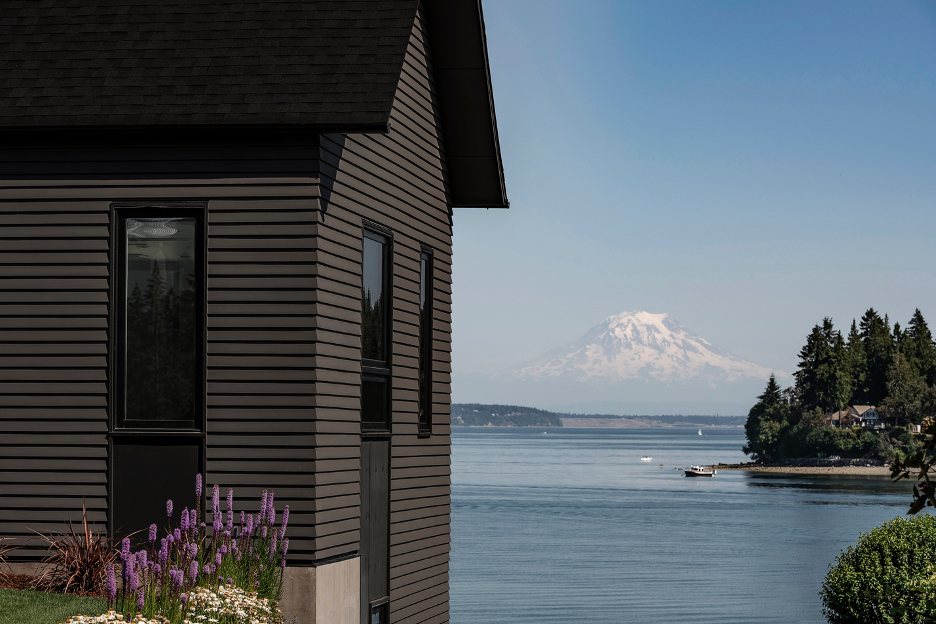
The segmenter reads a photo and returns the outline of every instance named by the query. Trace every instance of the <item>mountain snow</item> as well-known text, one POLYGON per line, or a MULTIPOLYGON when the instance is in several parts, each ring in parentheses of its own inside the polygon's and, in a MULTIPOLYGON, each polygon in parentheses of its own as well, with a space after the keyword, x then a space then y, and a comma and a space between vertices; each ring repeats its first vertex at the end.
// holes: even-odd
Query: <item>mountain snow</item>
POLYGON ((556 381, 590 382, 605 385, 630 380, 641 380, 649 382, 680 383, 691 382, 713 387, 726 383, 754 379, 766 381, 772 370, 735 356, 693 333, 664 313, 658 314, 638 311, 622 313, 608 318, 593 327, 577 342, 556 349, 530 362, 498 375, 502 380, 556 381))

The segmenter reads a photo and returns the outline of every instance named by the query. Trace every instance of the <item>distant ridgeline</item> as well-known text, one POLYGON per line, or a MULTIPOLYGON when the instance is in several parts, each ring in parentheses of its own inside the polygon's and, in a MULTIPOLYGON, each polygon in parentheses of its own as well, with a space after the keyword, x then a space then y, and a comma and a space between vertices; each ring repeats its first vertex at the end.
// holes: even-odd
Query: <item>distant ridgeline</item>
POLYGON ((534 408, 510 405, 488 404, 452 404, 452 426, 505 426, 518 427, 522 426, 539 427, 562 427, 562 422, 558 414, 534 408))
POLYGON ((735 416, 686 415, 621 416, 602 414, 576 414, 552 412, 529 407, 493 404, 452 404, 452 426, 502 426, 561 427, 563 418, 571 419, 608 421, 619 420, 630 426, 666 426, 681 425, 704 426, 733 426, 738 427, 744 425, 746 417, 735 416))

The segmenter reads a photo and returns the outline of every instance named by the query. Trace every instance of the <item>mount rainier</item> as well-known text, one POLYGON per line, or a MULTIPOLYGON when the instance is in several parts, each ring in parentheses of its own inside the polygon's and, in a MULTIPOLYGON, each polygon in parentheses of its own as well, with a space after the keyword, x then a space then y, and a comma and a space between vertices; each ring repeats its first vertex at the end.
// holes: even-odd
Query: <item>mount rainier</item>
MULTIPOLYGON (((642 381, 651 384, 706 386, 712 388, 752 380, 764 383, 771 373, 770 369, 735 356, 691 332, 668 315, 638 311, 624 313, 609 317, 589 330, 582 338, 571 344, 556 349, 532 361, 496 375, 500 380, 563 383, 568 382, 596 386, 616 385, 622 382, 642 381)), ((779 377, 787 377, 785 373, 777 371, 779 377)))

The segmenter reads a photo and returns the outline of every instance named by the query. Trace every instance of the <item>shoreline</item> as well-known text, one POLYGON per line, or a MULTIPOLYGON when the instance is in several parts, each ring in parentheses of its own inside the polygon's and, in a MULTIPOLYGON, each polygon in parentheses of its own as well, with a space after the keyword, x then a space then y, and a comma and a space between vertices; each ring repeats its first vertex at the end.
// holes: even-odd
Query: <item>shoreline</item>
POLYGON ((820 475, 824 474, 837 475, 882 476, 891 476, 891 469, 887 466, 845 465, 841 466, 790 466, 747 464, 719 464, 709 466, 717 470, 758 472, 763 473, 775 473, 820 475))

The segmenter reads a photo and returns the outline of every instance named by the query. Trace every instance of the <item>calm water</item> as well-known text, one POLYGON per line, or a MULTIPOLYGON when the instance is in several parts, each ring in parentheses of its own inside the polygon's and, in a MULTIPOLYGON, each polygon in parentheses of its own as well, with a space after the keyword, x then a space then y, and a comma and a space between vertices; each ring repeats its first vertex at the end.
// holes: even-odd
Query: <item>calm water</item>
POLYGON ((720 472, 716 478, 690 479, 674 468, 695 463, 742 462, 743 430, 739 429, 682 429, 455 429, 453 433, 453 537, 451 575, 451 611, 453 624, 588 623, 823 623, 818 592, 830 562, 861 533, 907 511, 909 485, 893 485, 887 477, 759 475, 743 472, 720 472), (639 462, 641 455, 653 456, 653 463, 639 462))

